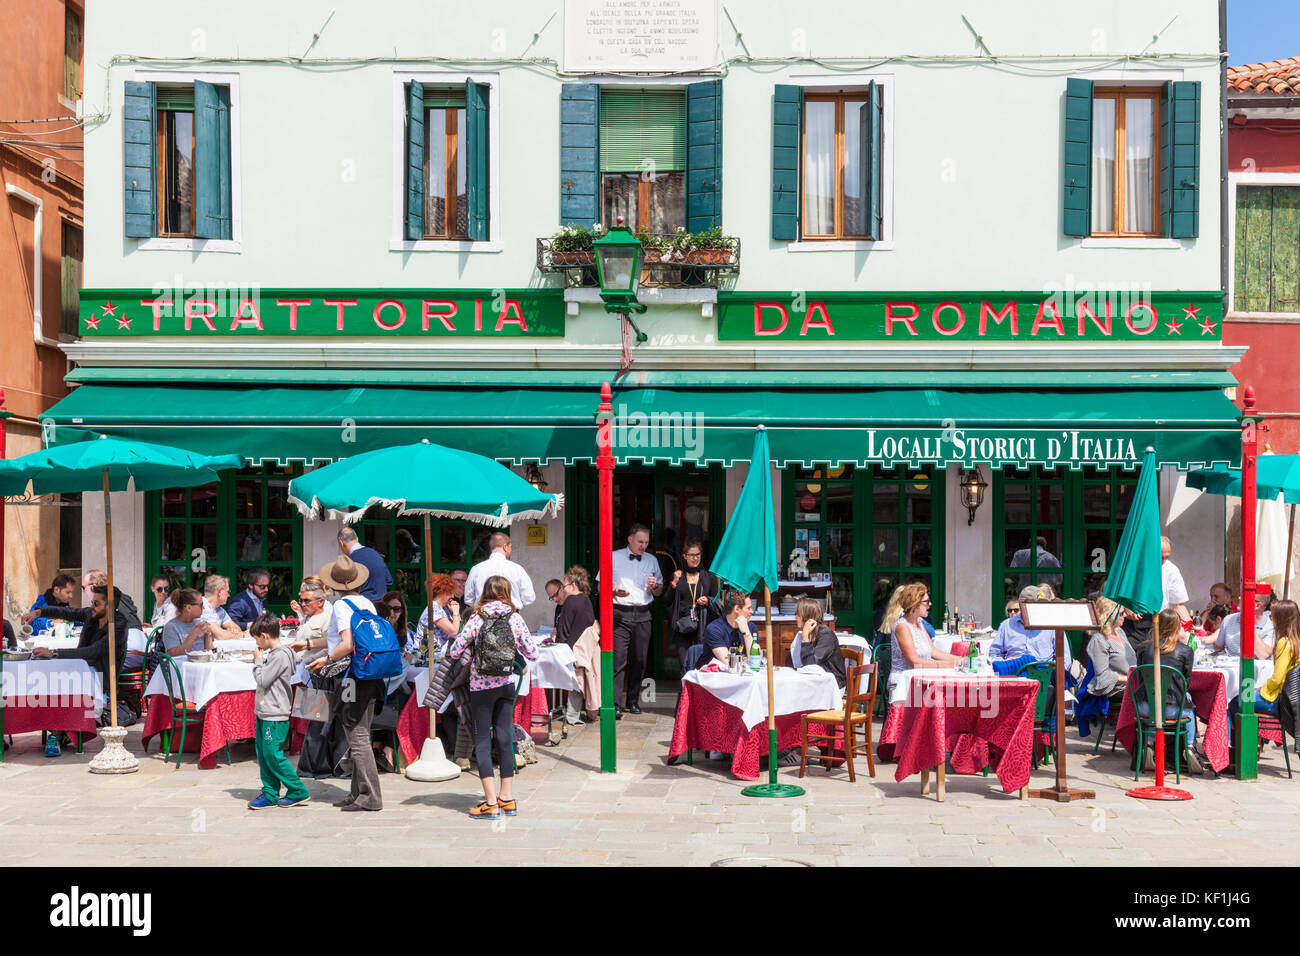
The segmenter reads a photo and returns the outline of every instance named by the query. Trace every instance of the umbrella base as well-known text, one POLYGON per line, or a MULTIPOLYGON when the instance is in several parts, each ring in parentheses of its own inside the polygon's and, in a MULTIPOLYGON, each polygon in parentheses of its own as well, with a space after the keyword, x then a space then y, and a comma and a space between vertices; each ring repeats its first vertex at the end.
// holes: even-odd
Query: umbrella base
POLYGON ((137 758, 128 752, 123 745, 123 741, 127 734, 127 728, 115 726, 99 729, 99 735, 104 743, 103 749, 90 761, 89 772, 101 774, 124 774, 138 771, 139 765, 137 758))
POLYGON ((801 796, 805 793, 804 789, 794 785, 776 783, 778 784, 767 783, 754 785, 743 789, 741 794, 749 797, 780 798, 801 796))
POLYGON ((1126 792, 1128 796, 1142 799, 1174 801, 1192 800, 1193 796, 1190 792, 1176 788, 1171 788, 1163 786, 1151 786, 1147 787, 1132 788, 1126 792))
POLYGON ((419 759, 408 765, 405 771, 406 778, 420 782, 440 782, 459 778, 462 771, 457 765, 446 759, 441 739, 429 738, 424 741, 419 759))

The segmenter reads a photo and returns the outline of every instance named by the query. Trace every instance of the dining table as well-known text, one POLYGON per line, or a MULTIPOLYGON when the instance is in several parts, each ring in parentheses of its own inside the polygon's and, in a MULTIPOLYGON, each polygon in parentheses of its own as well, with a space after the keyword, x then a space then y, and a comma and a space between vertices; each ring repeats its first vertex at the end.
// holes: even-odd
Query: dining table
POLYGON ((877 757, 883 761, 898 760, 894 778, 900 782, 919 771, 923 794, 928 794, 930 770, 937 771, 937 799, 944 800, 947 765, 960 774, 977 774, 987 767, 994 771, 1005 792, 1023 796, 1032 770, 1034 709, 1039 686, 1036 681, 987 673, 967 673, 945 667, 905 670, 893 684, 886 718, 877 747, 877 757))
MULTIPOLYGON (((1198 653, 1193 668, 1189 689, 1195 717, 1206 724, 1202 732, 1198 727, 1197 738, 1210 766, 1217 774, 1230 763, 1230 736, 1227 705, 1240 694, 1240 658, 1228 655, 1210 655, 1198 653)), ((1131 755, 1136 745, 1136 714, 1130 693, 1135 673, 1131 669, 1114 731, 1120 742, 1131 755)), ((1255 660, 1255 682, 1257 687, 1262 686, 1272 674, 1274 663, 1271 659, 1255 660)), ((1280 743, 1280 733, 1266 730, 1260 735, 1280 743)))
MULTIPOLYGON (((574 668, 574 655, 571 647, 562 642, 539 641, 535 646, 536 658, 524 671, 513 713, 513 722, 526 729, 537 743, 546 740, 550 713, 546 689, 581 690, 574 668)), ((411 677, 413 692, 398 718, 397 735, 403 756, 409 762, 418 757, 424 740, 429 736, 429 710, 423 703, 429 684, 428 668, 421 665, 411 677)), ((452 706, 450 694, 439 712, 444 713, 452 706)))
MULTIPOLYGON (((172 728, 172 701, 183 685, 185 701, 202 717, 201 728, 190 727, 186 732, 185 751, 199 753, 198 765, 202 770, 215 768, 218 753, 231 742, 254 738, 256 731, 255 701, 256 687, 251 659, 199 660, 177 659, 182 684, 169 689, 161 666, 155 669, 145 690, 145 697, 149 702, 141 735, 145 750, 153 737, 172 728)), ((215 646, 228 653, 252 655, 244 648, 251 638, 214 642, 215 646)), ((301 721, 294 721, 296 733, 291 743, 290 753, 296 753, 301 734, 301 721)), ((301 672, 291 679, 291 685, 300 685, 303 681, 301 672)))
MULTIPOLYGON (((683 678, 669 752, 669 760, 695 749, 731 754, 731 775, 742 780, 758 780, 761 757, 768 754, 768 683, 764 671, 731 672, 709 668, 690 671, 683 678)), ((844 696, 834 676, 817 665, 807 665, 797 670, 777 666, 773 675, 778 750, 798 747, 801 742, 801 717, 807 713, 840 708, 844 696)))
MULTIPOLYGON (((98 674, 86 661, 77 659, 44 659, 4 660, 0 672, 0 736, 42 731, 60 731, 79 734, 78 750, 86 736, 95 736, 98 716, 105 705, 102 683, 98 674)), ((14 656, 26 656, 26 652, 17 652, 14 656)))

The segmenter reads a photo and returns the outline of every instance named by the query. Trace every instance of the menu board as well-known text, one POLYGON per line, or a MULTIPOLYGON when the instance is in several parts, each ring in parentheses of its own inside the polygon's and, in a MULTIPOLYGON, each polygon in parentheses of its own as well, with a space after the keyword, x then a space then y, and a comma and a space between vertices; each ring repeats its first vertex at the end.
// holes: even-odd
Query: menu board
POLYGON ((717 0, 565 0, 564 72, 576 73, 668 73, 715 70, 719 68, 717 0))

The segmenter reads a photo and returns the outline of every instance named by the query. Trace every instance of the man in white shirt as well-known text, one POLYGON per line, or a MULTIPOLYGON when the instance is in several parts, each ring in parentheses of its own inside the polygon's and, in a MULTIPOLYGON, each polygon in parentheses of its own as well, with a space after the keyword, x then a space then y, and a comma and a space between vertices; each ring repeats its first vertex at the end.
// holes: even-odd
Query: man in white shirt
POLYGON ((654 555, 645 553, 650 539, 648 527, 635 523, 628 532, 627 547, 614 551, 612 556, 613 594, 613 614, 614 696, 616 719, 620 719, 623 708, 619 705, 625 701, 628 713, 640 714, 639 696, 651 635, 651 615, 653 600, 663 592, 664 582, 663 575, 654 555))
POLYGON ((509 535, 501 532, 491 534, 489 541, 491 552, 488 558, 472 567, 465 582, 464 602, 471 610, 477 602, 487 579, 492 576, 501 576, 510 582, 512 602, 518 611, 535 601, 535 593, 530 577, 522 566, 510 560, 512 547, 509 535))
POLYGON ((1190 620, 1190 614, 1185 605, 1189 598, 1181 572, 1170 560, 1172 549, 1170 539, 1162 536, 1161 541, 1162 565, 1162 579, 1164 599, 1162 609, 1174 608, 1182 620, 1190 620))
POLYGON ((230 596, 229 579, 223 576, 212 574, 205 578, 203 596, 203 611, 199 619, 213 624, 213 639, 232 639, 244 637, 244 632, 225 610, 225 605, 230 596))
MULTIPOLYGON (((1255 634, 1254 655, 1256 659, 1269 659, 1272 655, 1275 636, 1270 610, 1272 595, 1271 591, 1260 591, 1255 594, 1255 634)), ((1241 656, 1241 636, 1242 626, 1240 613, 1233 613, 1224 618, 1215 638, 1213 646, 1216 651, 1222 651, 1234 656, 1241 656)))

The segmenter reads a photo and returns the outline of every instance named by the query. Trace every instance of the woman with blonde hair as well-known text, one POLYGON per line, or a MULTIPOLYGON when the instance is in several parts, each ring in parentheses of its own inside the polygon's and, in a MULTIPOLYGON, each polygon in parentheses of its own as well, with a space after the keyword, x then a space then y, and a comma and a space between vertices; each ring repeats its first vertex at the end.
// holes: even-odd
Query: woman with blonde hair
POLYGON ((921 622, 932 604, 927 586, 918 582, 905 586, 897 598, 900 612, 892 634, 891 669, 889 683, 891 697, 897 685, 903 678, 905 671, 922 668, 946 668, 956 666, 958 658, 934 646, 921 622))
POLYGON ((1094 602, 1097 619, 1102 622, 1099 630, 1092 635, 1087 644, 1086 651, 1095 672, 1087 690, 1094 696, 1108 698, 1115 703, 1121 702, 1127 682, 1130 665, 1130 657, 1136 658, 1120 625, 1125 611, 1109 598, 1099 597, 1094 602))
MULTIPOLYGON (((1267 681, 1259 687, 1255 704, 1255 713, 1274 716, 1278 714, 1279 699, 1287 676, 1292 669, 1300 665, 1300 607, 1292 600, 1277 600, 1272 603, 1272 617, 1275 641, 1273 651, 1274 669, 1267 681)), ((1230 715, 1234 715, 1239 711, 1240 699, 1235 697, 1230 706, 1230 715)))

